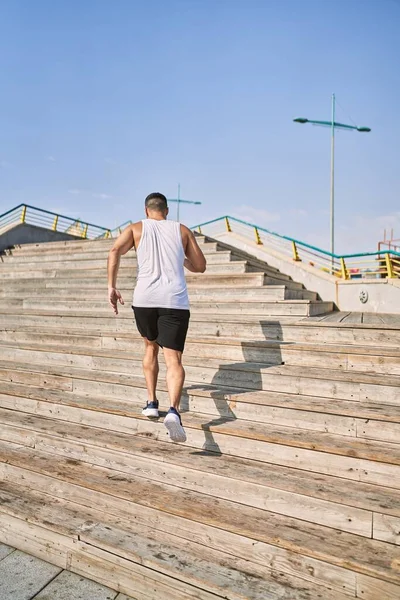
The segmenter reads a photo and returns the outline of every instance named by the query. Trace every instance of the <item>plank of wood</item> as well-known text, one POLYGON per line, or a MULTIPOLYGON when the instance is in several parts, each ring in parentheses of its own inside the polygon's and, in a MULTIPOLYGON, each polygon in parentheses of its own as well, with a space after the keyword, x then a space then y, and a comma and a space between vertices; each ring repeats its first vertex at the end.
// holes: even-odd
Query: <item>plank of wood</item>
POLYGON ((392 516, 382 514, 374 515, 373 528, 373 532, 374 538, 398 545, 400 546, 400 518, 392 516))
MULTIPOLYGON (((172 555, 170 548, 160 535, 151 542, 113 527, 99 525, 81 536, 81 541, 87 542, 101 556, 104 550, 108 551, 113 555, 148 566, 161 573, 168 574, 202 589, 217 593, 232 600, 264 600, 266 588, 270 596, 278 600, 292 597, 303 598, 318 590, 313 586, 305 586, 305 582, 286 575, 277 579, 270 571, 243 559, 235 559, 215 550, 208 549, 206 558, 204 553, 190 554, 190 543, 180 549, 174 548, 172 555), (192 558, 193 564, 188 564, 192 558), (224 580, 229 581, 228 586, 224 580), (156 547, 157 553, 153 553, 156 547)), ((338 593, 323 588, 324 598, 336 598, 338 593)), ((345 594, 339 593, 341 598, 346 598, 345 594)))
POLYGON ((3 600, 30 600, 60 572, 60 568, 37 558, 16 550, 0 561, 0 598, 3 600))
MULTIPOLYGON (((295 469, 222 455, 215 458, 205 453, 193 453, 191 449, 185 446, 180 446, 172 452, 169 444, 159 442, 155 444, 149 441, 135 439, 127 440, 119 439, 119 445, 106 449, 100 446, 91 444, 91 439, 87 437, 84 444, 75 441, 56 439, 50 436, 44 436, 39 439, 35 448, 48 454, 72 458, 76 460, 114 469, 125 473, 142 475, 155 481, 168 482, 172 478, 175 484, 215 495, 218 488, 218 496, 252 505, 256 502, 251 493, 238 496, 238 489, 247 488, 247 483, 257 486, 264 501, 270 488, 274 488, 363 509, 400 517, 400 491, 393 488, 382 488, 356 481, 351 481, 295 469), (223 478, 224 487, 220 490, 216 482, 223 478)), ((16 456, 24 455, 27 465, 31 460, 33 455, 32 451, 23 452, 21 448, 16 456)), ((14 463, 10 451, 7 455, 10 464, 22 465, 18 459, 14 463)))
POLYGON ((103 585, 113 581, 119 590, 129 595, 138 596, 140 600, 158 600, 163 597, 172 600, 220 600, 221 596, 213 594, 187 584, 183 584, 177 580, 158 573, 140 565, 133 564, 132 562, 90 546, 79 543, 79 547, 71 557, 71 570, 84 576, 88 575, 103 585))
POLYGON ((62 389, 66 391, 72 391, 72 379, 63 378, 55 376, 55 377, 49 374, 36 373, 28 370, 17 370, 0 367, 0 381, 14 382, 32 385, 39 387, 46 387, 52 389, 62 389))
MULTIPOLYGON (((362 419, 368 419, 400 423, 400 405, 337 400, 333 403, 325 398, 295 394, 255 391, 238 393, 234 388, 220 388, 216 386, 200 386, 187 381, 187 387, 182 396, 182 406, 185 411, 193 405, 199 408, 193 412, 230 416, 240 410, 243 415, 249 417, 248 413, 262 406, 287 410, 287 414, 295 415, 294 411, 324 413, 327 427, 329 432, 331 415, 336 415, 362 419), (199 404, 204 401, 207 405, 199 404)), ((130 416, 137 415, 137 410, 147 398, 144 378, 136 378, 135 383, 131 390, 131 399, 120 399, 108 396, 96 396, 72 394, 58 390, 49 390, 11 383, 0 383, 0 393, 4 407, 10 407, 15 397, 15 408, 22 397, 69 406, 83 407, 95 411, 130 416)), ((160 405, 168 406, 167 392, 161 381, 158 390, 160 405)), ((287 418, 284 422, 278 424, 287 424, 287 418)), ((255 420, 248 417, 246 420, 255 420)))
POLYGON ((43 589, 34 599, 35 600, 91 600, 116 600, 118 593, 108 587, 71 572, 64 570, 43 589))
POLYGON ((382 441, 400 444, 400 424, 396 424, 392 423, 390 424, 380 421, 370 420, 357 420, 357 437, 367 439, 382 440, 382 441))
MULTIPOLYGON (((112 373, 123 374, 131 374, 133 366, 137 366, 141 376, 141 367, 142 355, 141 351, 131 352, 128 359, 125 352, 100 349, 91 351, 87 348, 76 347, 68 350, 50 345, 42 345, 38 347, 19 347, 0 344, 2 359, 5 365, 26 371, 29 367, 34 372, 50 373, 65 376, 79 375, 84 378, 94 374, 87 371, 94 369, 108 372, 106 376, 112 377, 112 373), (46 356, 46 364, 43 363, 46 356)), ((291 365, 269 364, 270 361, 258 362, 247 360, 232 362, 227 359, 203 357, 201 368, 209 371, 209 376, 214 377, 216 384, 215 372, 232 371, 231 379, 233 388, 235 379, 234 374, 240 374, 251 373, 260 375, 269 374, 290 375, 294 377, 311 377, 319 381, 357 382, 368 383, 378 385, 400 387, 400 378, 396 376, 390 376, 367 372, 358 374, 334 369, 325 369, 310 366, 309 372, 305 373, 301 366, 291 365)), ((193 380, 199 366, 198 357, 186 356, 185 365, 192 375, 188 378, 193 380)), ((160 365, 163 370, 164 366, 162 359, 160 365)), ((250 389, 255 386, 246 386, 250 389)))
POLYGON ((384 318, 381 315, 372 313, 363 313, 363 317, 362 320, 363 324, 369 325, 374 324, 384 324, 385 322, 384 318))
POLYGON ((357 575, 357 598, 363 598, 363 600, 398 600, 400 597, 400 586, 392 584, 388 582, 384 582, 374 578, 363 575, 357 575))
POLYGON ((328 315, 325 315, 321 317, 320 321, 326 323, 340 323, 344 321, 351 313, 347 312, 336 311, 328 315))
MULTIPOLYGON (((7 484, 6 493, 12 502, 0 507, 10 515, 18 514, 22 518, 31 520, 39 526, 38 535, 35 536, 35 542, 54 536, 58 539, 68 539, 64 536, 75 536, 96 525, 99 519, 99 508, 101 512, 102 523, 116 523, 128 531, 137 531, 138 527, 148 535, 154 536, 158 530, 164 541, 172 535, 177 538, 176 543, 186 545, 188 540, 203 547, 207 554, 209 547, 234 556, 238 556, 268 568, 280 577, 285 576, 298 578, 312 584, 320 585, 354 597, 355 581, 355 574, 350 571, 309 557, 305 557, 280 548, 275 545, 264 544, 235 534, 230 534, 222 529, 199 524, 183 518, 160 513, 156 510, 132 505, 129 500, 116 500, 111 496, 105 496, 108 508, 104 511, 105 506, 102 502, 102 495, 96 494, 82 503, 79 494, 81 490, 78 486, 67 486, 66 493, 73 487, 74 501, 79 502, 80 520, 75 510, 69 510, 68 520, 70 527, 65 529, 65 511, 60 516, 54 508, 57 503, 68 507, 72 503, 61 500, 48 502, 43 508, 43 493, 7 484), (41 528, 42 521, 46 528, 52 527, 65 533, 65 535, 41 528), (96 502, 97 510, 84 508, 96 502), (87 527, 83 525, 84 521, 88 523, 87 527)), ((16 532, 25 527, 26 520, 20 525, 14 527, 16 532)), ((77 546, 75 540, 72 547, 75 553, 77 546)), ((70 567, 71 555, 67 558, 70 567)))
POLYGON ((396 314, 384 314, 380 316, 385 324, 392 327, 400 327, 400 315, 396 314))
MULTIPOLYGON (((159 558, 161 548, 150 541, 150 550, 154 555, 152 570, 144 568, 146 544, 140 545, 140 538, 136 535, 129 538, 141 546, 137 557, 138 563, 129 561, 130 576, 136 581, 135 575, 139 575, 140 579, 149 580, 159 588, 160 596, 165 584, 173 586, 172 599, 176 593, 176 599, 185 600, 190 598, 201 600, 211 600, 215 594, 203 590, 204 585, 214 588, 219 592, 219 586, 223 585, 232 600, 246 600, 246 596, 230 591, 229 579, 234 579, 236 574, 232 571, 223 574, 222 580, 218 578, 223 566, 219 565, 205 559, 196 561, 196 568, 200 574, 200 578, 196 579, 192 570, 193 566, 193 558, 187 553, 173 560, 174 555, 179 554, 179 550, 173 547, 165 547, 172 568, 168 568, 169 576, 160 572, 164 558, 159 558), (176 569, 188 581, 184 582, 169 579, 170 574, 177 576, 176 569), (208 562, 206 570, 202 572, 201 562, 208 562), (194 584, 199 587, 193 588, 190 579, 195 579, 194 584), (210 578, 210 584, 206 577, 210 578), (157 570, 153 569, 157 565, 157 570)), ((89 530, 98 527, 92 518, 102 519, 103 514, 92 509, 85 509, 81 506, 61 501, 49 503, 39 494, 30 493, 21 498, 14 496, 12 508, 6 505, 5 509, 15 517, 19 512, 21 516, 21 524, 26 520, 37 523, 37 536, 46 538, 47 534, 43 529, 65 535, 77 537, 79 531, 79 541, 75 542, 73 551, 70 558, 70 568, 74 571, 73 564, 79 549, 90 556, 97 550, 94 546, 94 538, 90 538, 89 530), (90 547, 83 541, 91 539, 90 547), (43 521, 44 528, 39 527, 43 521)), ((107 552, 102 552, 103 562, 115 562, 114 557, 107 552)), ((130 591, 120 587, 119 582, 114 579, 102 583, 115 586, 118 582, 118 591, 130 591)), ((13 497, 6 485, 1 494, 2 498, 13 497)), ((119 537, 130 537, 128 532, 120 532, 119 537)), ((102 530, 111 532, 110 523, 106 521, 108 529, 102 530)), ((250 587, 252 583, 252 577, 248 574, 250 587)), ((254 599, 261 598, 258 594, 254 599)), ((89 575, 93 577, 89 570, 89 575)))
MULTIPOLYGON (((186 490, 178 490, 167 484, 156 484, 134 476, 113 478, 107 475, 101 467, 89 467, 79 464, 68 464, 68 469, 62 469, 58 460, 58 471, 54 468, 57 479, 20 470, 20 483, 24 484, 24 480, 29 474, 30 486, 36 480, 38 489, 43 489, 58 498, 61 494, 78 493, 78 489, 71 490, 71 484, 77 481, 78 474, 86 487, 101 494, 106 480, 108 491, 113 485, 113 495, 128 499, 128 511, 134 510, 135 520, 139 518, 138 505, 189 519, 191 523, 192 537, 195 522, 199 522, 280 546, 288 550, 384 579, 400 583, 400 571, 396 567, 396 558, 400 561, 400 548, 393 551, 393 546, 374 540, 312 524, 253 508, 222 500, 216 504, 214 499, 186 490), (60 483, 60 478, 71 483, 67 485, 60 483)), ((9 472, 14 482, 18 477, 17 468, 5 464, 4 477, 9 472)), ((40 518, 41 507, 32 507, 32 500, 29 505, 29 513, 34 520, 40 518)), ((15 511, 20 503, 17 499, 12 506, 6 505, 4 510, 15 511)), ((123 529, 130 529, 131 514, 123 529)), ((46 520, 49 521, 49 507, 46 505, 46 520)), ((117 512, 121 518, 121 508, 117 512)), ((87 502, 80 500, 82 506, 87 502)), ((97 507, 100 501, 96 500, 97 507)), ((66 527, 63 521, 61 526, 66 527)))
MULTIPOLYGON (((312 481, 300 485, 298 489, 293 485, 290 492, 268 485, 268 470, 263 474, 264 485, 242 481, 239 485, 237 480, 211 473, 203 472, 200 483, 198 473, 176 464, 170 466, 164 462, 160 466, 155 460, 149 464, 149 460, 136 458, 128 471, 156 482, 173 482, 175 486, 209 495, 215 497, 233 501, 310 522, 372 538, 372 511, 351 507, 346 497, 343 504, 336 494, 337 503, 313 497, 311 489, 317 489, 312 485, 312 481), (309 487, 307 494, 301 493, 306 491, 307 483, 309 487)), ((44 462, 48 462, 52 455, 37 454, 38 445, 33 453, 22 449, 8 450, 2 447, 2 459, 9 465, 39 471, 44 462)), ((0 471, 6 478, 10 477, 9 472, 10 466, 2 467, 0 463, 0 471)), ((102 461, 105 466, 111 466, 113 456, 111 454, 108 459, 102 461)), ((115 461, 119 473, 121 458, 115 461)), ((72 456, 71 447, 66 452, 66 456, 72 456)), ((95 464, 97 460, 90 455, 90 462, 95 464)), ((323 482, 319 481, 319 490, 323 482)))
MULTIPOLYGON (((272 446, 275 453, 279 450, 276 446, 295 447, 299 450, 313 450, 317 461, 319 454, 329 453, 333 457, 337 455, 400 466, 400 449, 398 444, 350 438, 346 438, 346 444, 343 443, 343 437, 315 432, 311 437, 308 431, 293 428, 245 422, 238 420, 214 419, 210 420, 204 415, 192 415, 186 414, 185 419, 189 445, 206 449, 211 449, 206 446, 208 438, 216 440, 217 445, 221 441, 224 453, 252 458, 252 452, 257 451, 257 459, 271 462, 269 453, 272 446), (235 438, 243 439, 239 448, 235 438)), ((141 435, 151 435, 157 439, 166 440, 166 432, 162 423, 149 423, 148 419, 139 414, 134 417, 121 417, 117 415, 107 415, 107 426, 116 431, 129 432, 141 435)), ((104 418, 99 414, 85 409, 73 410, 63 406, 52 406, 48 404, 43 407, 48 410, 48 416, 57 416, 61 428, 63 420, 71 420, 102 428, 104 427, 104 418)), ((0 422, 5 423, 4 430, 13 425, 20 426, 22 417, 17 415, 15 411, 0 408, 0 422)), ((33 424, 44 425, 46 421, 30 416, 23 421, 27 429, 34 429, 33 424)), ((310 465, 310 470, 316 470, 310 465)))
MULTIPOLYGON (((256 455, 258 460, 290 467, 353 479, 385 486, 390 482, 393 488, 399 480, 399 466, 379 463, 372 460, 357 458, 350 456, 341 457, 331 454, 328 462, 325 453, 299 448, 293 449, 282 442, 269 443, 265 441, 243 441, 238 445, 237 440, 232 436, 202 430, 201 426, 197 429, 188 429, 189 444, 200 449, 202 453, 210 450, 210 445, 223 449, 224 454, 253 459, 256 455)), ((65 438, 65 422, 55 420, 53 411, 48 412, 52 420, 19 413, 15 411, 0 409, 0 420, 3 430, 7 431, 11 441, 20 442, 23 435, 26 435, 25 428, 34 434, 34 443, 39 443, 38 434, 42 433, 47 434, 51 425, 52 436, 65 438), (11 438, 15 434, 15 441, 11 438)), ((125 421, 123 427, 119 427, 121 434, 127 431, 140 438, 144 436, 167 441, 163 425, 159 423, 150 423, 146 420, 140 418, 125 421)), ((69 436, 73 435, 77 441, 85 439, 92 434, 94 440, 100 435, 105 448, 112 448, 115 441, 115 435, 105 439, 101 429, 104 425, 104 418, 97 421, 90 415, 89 422, 97 428, 83 427, 73 429, 74 425, 69 423, 69 436)), ((79 417, 71 415, 70 419, 84 423, 84 417, 80 412, 79 417)), ((338 443, 343 444, 343 440, 338 438, 338 443)), ((393 444, 388 446, 398 448, 398 445, 393 444)), ((385 446, 383 442, 374 444, 385 446)))

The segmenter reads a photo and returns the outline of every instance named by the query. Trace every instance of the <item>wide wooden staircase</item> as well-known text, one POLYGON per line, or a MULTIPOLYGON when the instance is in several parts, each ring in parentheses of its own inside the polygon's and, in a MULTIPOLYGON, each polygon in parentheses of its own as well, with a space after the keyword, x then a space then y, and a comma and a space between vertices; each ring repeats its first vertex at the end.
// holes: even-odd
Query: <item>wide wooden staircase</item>
MULTIPOLYGON (((0 541, 95 580, 138 600, 349 600, 399 600, 400 594, 400 323, 389 317, 366 318, 332 312, 334 307, 265 263, 204 237, 198 237, 209 263, 206 274, 188 276, 193 313, 185 357, 187 379, 182 400, 183 420, 189 440, 184 445, 170 444, 163 422, 151 422, 140 415, 147 396, 141 369, 142 342, 135 329, 130 304, 136 265, 133 251, 121 260, 119 285, 126 302, 116 319, 106 301, 106 259, 112 240, 64 242, 21 246, 2 255, 0 269, 0 541)), ((162 408, 169 408, 161 364, 159 398, 162 408)))

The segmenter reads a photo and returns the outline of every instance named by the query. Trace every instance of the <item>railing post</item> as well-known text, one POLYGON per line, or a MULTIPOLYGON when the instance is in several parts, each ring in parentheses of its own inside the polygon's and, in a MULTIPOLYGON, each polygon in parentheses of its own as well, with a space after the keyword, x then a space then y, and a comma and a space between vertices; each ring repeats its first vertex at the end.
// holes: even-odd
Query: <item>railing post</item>
POLYGON ((106 239, 108 239, 112 237, 111 230, 107 230, 105 236, 106 239))
POLYGON ((232 232, 232 231, 229 221, 228 217, 225 217, 226 227, 228 232, 232 232))
POLYGON ((293 259, 293 260, 297 262, 301 262, 300 255, 299 257, 297 246, 295 241, 292 241, 293 259))
POLYGON ((263 245, 263 243, 259 234, 258 228, 256 227, 254 227, 256 242, 259 245, 263 245))
MULTIPOLYGON (((343 257, 340 259, 341 265, 342 278, 346 280, 349 279, 348 273, 345 262, 344 258, 343 257)), ((334 276, 334 269, 332 273, 334 276)))
POLYGON ((82 238, 86 239, 87 238, 88 228, 88 224, 86 224, 82 233, 82 238))
POLYGON ((201 228, 199 225, 198 230, 198 232, 201 236, 202 232, 201 228))
POLYGON ((59 216, 57 215, 54 220, 53 222, 52 229, 53 231, 57 231, 58 222, 59 216))
POLYGON ((27 207, 25 206, 23 206, 21 216, 21 223, 25 223, 26 217, 27 207))
POLYGON ((392 261, 389 253, 386 253, 385 256, 386 261, 387 277, 390 278, 394 278, 394 273, 392 261))

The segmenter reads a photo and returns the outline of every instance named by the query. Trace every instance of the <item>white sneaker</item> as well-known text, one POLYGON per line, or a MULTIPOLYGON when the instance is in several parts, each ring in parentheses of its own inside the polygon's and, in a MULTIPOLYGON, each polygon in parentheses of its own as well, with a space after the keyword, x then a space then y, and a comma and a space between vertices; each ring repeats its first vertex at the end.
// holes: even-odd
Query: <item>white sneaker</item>
POLYGON ((171 407, 166 416, 164 420, 164 424, 168 431, 170 436, 170 438, 173 442, 184 443, 187 439, 185 431, 182 425, 181 417, 177 410, 171 407))
POLYGON ((159 416, 158 403, 157 401, 148 403, 147 404, 143 409, 141 413, 145 416, 149 418, 158 418, 159 416))

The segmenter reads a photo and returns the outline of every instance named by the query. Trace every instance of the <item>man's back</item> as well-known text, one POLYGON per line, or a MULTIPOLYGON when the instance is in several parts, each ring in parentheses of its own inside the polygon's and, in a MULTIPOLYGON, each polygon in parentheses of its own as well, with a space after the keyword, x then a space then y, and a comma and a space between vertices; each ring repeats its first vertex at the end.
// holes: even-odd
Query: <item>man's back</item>
MULTIPOLYGON (((138 269, 137 282, 133 299, 133 305, 139 307, 169 308, 189 310, 189 301, 184 270, 185 253, 182 238, 181 227, 178 222, 149 218, 141 222, 140 240, 136 246, 138 269)), ((137 233, 139 228, 134 226, 134 237, 138 237, 137 233)))

